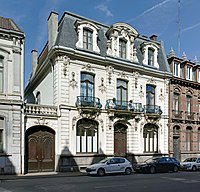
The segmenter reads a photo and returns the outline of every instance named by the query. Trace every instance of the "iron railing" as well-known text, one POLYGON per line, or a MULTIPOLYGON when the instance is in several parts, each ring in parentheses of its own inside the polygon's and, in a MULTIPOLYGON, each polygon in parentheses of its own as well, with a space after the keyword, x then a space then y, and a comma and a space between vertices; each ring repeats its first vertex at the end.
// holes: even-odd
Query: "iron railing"
POLYGON ((125 101, 112 99, 108 99, 107 101, 106 99, 106 109, 111 109, 122 110, 126 110, 136 112, 143 112, 144 110, 141 103, 134 103, 131 101, 125 101))
POLYGON ((162 113, 161 107, 156 105, 144 105, 144 113, 150 113, 157 114, 161 115, 162 113))
POLYGON ((88 96, 77 96, 76 105, 76 107, 89 107, 96 108, 100 109, 102 106, 101 102, 100 104, 100 99, 96 97, 88 96))

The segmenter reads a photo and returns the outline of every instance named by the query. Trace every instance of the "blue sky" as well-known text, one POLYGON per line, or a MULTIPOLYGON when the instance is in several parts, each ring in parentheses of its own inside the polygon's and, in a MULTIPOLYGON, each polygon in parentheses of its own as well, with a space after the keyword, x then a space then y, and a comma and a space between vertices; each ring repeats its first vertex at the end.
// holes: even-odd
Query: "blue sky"
POLYGON ((164 47, 167 55, 172 47, 177 56, 182 56, 184 51, 188 59, 192 60, 196 57, 200 62, 200 10, 199 12, 200 4, 200 0, 180 0, 180 25, 178 23, 178 5, 179 0, 91 0, 14 0, 0 0, 0 16, 13 19, 25 34, 26 37, 25 42, 25 85, 27 82, 31 73, 31 52, 34 48, 39 54, 47 40, 47 19, 51 11, 54 11, 58 13, 60 19, 65 11, 69 11, 94 20, 104 24, 111 25, 117 22, 124 22, 129 24, 137 30, 140 35, 150 36, 155 33, 158 37, 158 40, 164 42, 164 47), (179 27, 180 27, 180 52, 178 48, 178 35, 179 27))

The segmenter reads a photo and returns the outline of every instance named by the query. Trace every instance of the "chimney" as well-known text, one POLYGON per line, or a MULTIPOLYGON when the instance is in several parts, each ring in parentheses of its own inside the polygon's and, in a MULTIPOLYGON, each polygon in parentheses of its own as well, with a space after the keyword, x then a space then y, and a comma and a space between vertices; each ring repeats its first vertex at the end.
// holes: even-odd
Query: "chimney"
POLYGON ((154 41, 157 41, 157 35, 153 34, 155 35, 150 36, 150 39, 154 41))
POLYGON ((55 43, 58 31, 58 13, 52 12, 51 12, 48 18, 48 50, 50 50, 55 43))
POLYGON ((32 75, 34 75, 37 65, 37 61, 38 53, 36 50, 33 50, 31 51, 32 55, 32 75))

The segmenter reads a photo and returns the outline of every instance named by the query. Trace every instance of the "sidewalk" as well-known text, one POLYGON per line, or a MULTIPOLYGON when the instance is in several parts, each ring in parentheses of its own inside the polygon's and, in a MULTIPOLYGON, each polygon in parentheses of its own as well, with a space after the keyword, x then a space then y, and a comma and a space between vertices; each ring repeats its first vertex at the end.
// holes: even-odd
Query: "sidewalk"
POLYGON ((64 177, 79 176, 83 176, 87 175, 86 172, 43 172, 39 173, 30 173, 22 175, 0 175, 0 184, 1 182, 1 181, 5 180, 9 180, 24 179, 34 179, 39 178, 56 177, 64 177))

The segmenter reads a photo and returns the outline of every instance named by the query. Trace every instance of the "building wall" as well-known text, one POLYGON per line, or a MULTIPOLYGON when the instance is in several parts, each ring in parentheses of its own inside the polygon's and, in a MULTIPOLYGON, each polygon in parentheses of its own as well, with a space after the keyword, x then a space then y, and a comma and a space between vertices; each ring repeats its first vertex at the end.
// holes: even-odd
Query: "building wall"
POLYGON ((0 174, 17 174, 21 173, 21 149, 23 120, 22 107, 23 98, 24 80, 24 36, 23 32, 11 32, 6 29, 2 30, 0 26, 0 56, 3 57, 3 90, 0 94, 0 115, 2 123, 0 128, 3 132, 2 133, 3 149, 0 153, 0 174))

